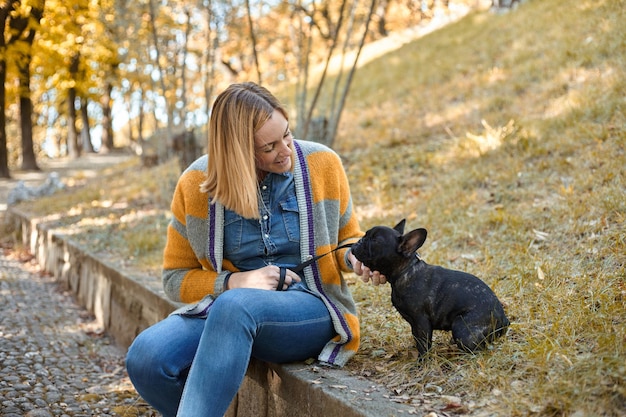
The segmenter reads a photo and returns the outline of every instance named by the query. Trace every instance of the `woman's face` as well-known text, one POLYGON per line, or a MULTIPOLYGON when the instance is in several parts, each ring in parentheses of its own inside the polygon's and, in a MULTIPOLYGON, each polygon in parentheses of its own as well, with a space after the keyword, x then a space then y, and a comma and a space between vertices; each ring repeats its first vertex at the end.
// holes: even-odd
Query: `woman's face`
POLYGON ((276 173, 283 173, 288 172, 291 168, 292 163, 291 158, 292 151, 291 146, 293 139, 287 119, 279 112, 275 110, 272 114, 270 118, 255 134, 255 157, 257 169, 263 173, 267 172, 276 173))

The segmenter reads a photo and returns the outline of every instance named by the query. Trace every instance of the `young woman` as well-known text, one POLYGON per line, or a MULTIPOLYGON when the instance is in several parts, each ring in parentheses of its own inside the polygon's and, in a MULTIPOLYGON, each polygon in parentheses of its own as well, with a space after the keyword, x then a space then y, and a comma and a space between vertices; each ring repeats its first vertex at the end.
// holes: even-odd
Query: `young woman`
POLYGON ((251 357, 276 364, 315 358, 326 363, 343 366, 359 347, 359 324, 355 304, 341 272, 353 271, 376 284, 385 282, 385 277, 366 268, 344 247, 318 259, 298 273, 290 269, 312 258, 358 240, 363 235, 354 214, 347 178, 339 157, 327 147, 316 143, 294 140, 290 130, 287 112, 269 91, 253 83, 231 84, 215 101, 210 118, 208 152, 189 167, 179 179, 171 206, 173 215, 168 231, 164 256, 163 281, 166 294, 173 300, 190 304, 139 334, 128 351, 127 362, 128 373, 139 394, 165 416, 202 417, 223 416, 242 383, 251 357))

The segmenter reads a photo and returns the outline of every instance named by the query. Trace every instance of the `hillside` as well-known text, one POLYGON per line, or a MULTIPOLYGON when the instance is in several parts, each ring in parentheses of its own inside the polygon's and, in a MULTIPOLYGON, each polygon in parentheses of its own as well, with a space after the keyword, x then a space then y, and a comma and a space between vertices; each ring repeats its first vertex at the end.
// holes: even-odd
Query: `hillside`
POLYGON ((473 357, 460 354, 448 344, 449 335, 441 334, 428 361, 417 363, 409 328, 394 312, 389 300, 389 288, 372 288, 356 284, 363 316, 364 347, 350 369, 395 388, 400 401, 412 401, 435 411, 476 415, 623 415, 626 411, 626 280, 626 154, 626 28, 626 1, 530 1, 511 14, 478 13, 402 48, 362 68, 355 79, 338 146, 347 159, 356 205, 364 229, 380 223, 391 226, 406 216, 409 228, 426 227, 430 235, 420 254, 429 262, 477 274, 497 292, 513 322, 506 341, 495 345, 493 351, 473 357))
MULTIPOLYGON (((364 230, 379 223, 392 226, 404 217, 408 228, 426 227, 430 236, 419 254, 429 263, 472 272, 489 284, 501 299, 512 322, 508 335, 486 352, 475 355, 461 354, 448 343, 449 334, 437 333, 431 354, 419 363, 409 328, 391 306, 389 286, 373 287, 349 277, 361 310, 363 346, 347 370, 384 384, 396 394, 390 400, 415 404, 416 415, 465 415, 618 416, 626 414, 626 30, 626 0, 530 0, 509 14, 475 13, 364 65, 356 74, 342 122, 336 148, 343 158, 350 178, 355 206, 364 230)), ((170 198, 179 168, 173 163, 150 170, 128 163, 106 172, 105 176, 51 198, 39 200, 26 209, 45 214, 63 213, 58 222, 67 224, 78 240, 104 255, 120 258, 124 267, 142 269, 157 280, 170 198)))

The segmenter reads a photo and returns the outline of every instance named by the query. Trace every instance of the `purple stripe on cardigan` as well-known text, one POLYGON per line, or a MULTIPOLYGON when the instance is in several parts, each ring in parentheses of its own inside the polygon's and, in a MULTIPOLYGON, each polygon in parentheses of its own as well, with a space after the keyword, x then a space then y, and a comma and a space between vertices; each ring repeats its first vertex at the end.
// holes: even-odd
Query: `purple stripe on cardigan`
MULTIPOLYGON (((298 144, 294 141, 294 148, 296 149, 301 169, 301 174, 306 202, 307 212, 308 237, 309 253, 316 254, 315 250, 314 233, 314 223, 312 218, 313 212, 313 206, 309 178, 306 172, 307 165, 303 154, 298 144)), ((319 273, 316 262, 311 265, 313 269, 316 285, 318 286, 318 290, 321 290, 321 284, 319 279, 319 273)))
POLYGON ((217 262, 215 256, 215 236, 216 216, 215 203, 209 205, 209 238, 208 236, 209 244, 209 257, 210 261, 213 266, 217 271, 217 262))
MULTIPOLYGON (((299 145, 294 140, 294 147, 296 150, 301 169, 301 174, 306 201, 307 213, 309 243, 309 253, 316 255, 315 247, 314 234, 313 204, 309 179, 309 175, 307 175, 308 166, 307 165, 302 151, 299 145)), ((313 263, 311 266, 313 270, 314 280, 316 286, 319 292, 327 299, 322 287, 321 278, 317 263, 313 263)), ((334 303, 329 303, 333 308, 337 315, 343 328, 347 335, 351 337, 351 331, 341 312, 334 303)), ((332 354, 329 358, 329 362, 333 363, 342 346, 338 344, 334 349, 332 354)))

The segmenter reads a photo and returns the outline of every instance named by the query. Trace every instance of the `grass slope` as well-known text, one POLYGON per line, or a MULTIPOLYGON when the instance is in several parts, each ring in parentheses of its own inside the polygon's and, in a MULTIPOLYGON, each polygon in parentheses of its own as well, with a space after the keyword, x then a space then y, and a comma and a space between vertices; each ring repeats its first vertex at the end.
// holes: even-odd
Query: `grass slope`
POLYGON ((480 12, 363 67, 356 77, 338 147, 346 155, 357 209, 365 229, 376 224, 392 225, 406 216, 410 227, 429 228, 429 238, 420 254, 429 262, 471 272, 483 278, 500 296, 513 323, 505 341, 495 345, 492 351, 474 356, 462 355, 448 344, 449 335, 440 335, 429 360, 417 364, 409 328, 393 310, 389 300, 389 288, 373 288, 355 283, 355 292, 362 310, 364 346, 349 368, 395 388, 399 400, 410 401, 433 411, 477 415, 622 415, 626 413, 626 223, 625 147, 626 143, 626 1, 537 1, 525 3, 514 13, 497 15, 480 12))
MULTIPOLYGON (((507 336, 486 352, 475 355, 462 354, 448 343, 448 334, 437 333, 433 349, 427 360, 418 363, 409 328, 391 306, 388 286, 371 287, 351 277, 353 291, 361 310, 363 346, 347 370, 387 385, 395 394, 390 400, 415 404, 415 414, 466 415, 618 416, 626 414, 626 182, 625 175, 626 115, 626 2, 622 0, 530 0, 510 14, 477 13, 364 66, 357 72, 336 147, 345 159, 357 211, 365 229, 377 224, 393 225, 406 216, 409 228, 426 227, 430 236, 420 254, 430 263, 473 272, 487 282, 502 300, 513 323, 507 336)), ((118 260, 125 267, 144 270, 158 282, 160 257, 165 237, 169 200, 179 171, 175 163, 149 170, 128 163, 81 187, 75 187, 50 199, 24 204, 24 209, 49 216, 91 250, 118 260)))

